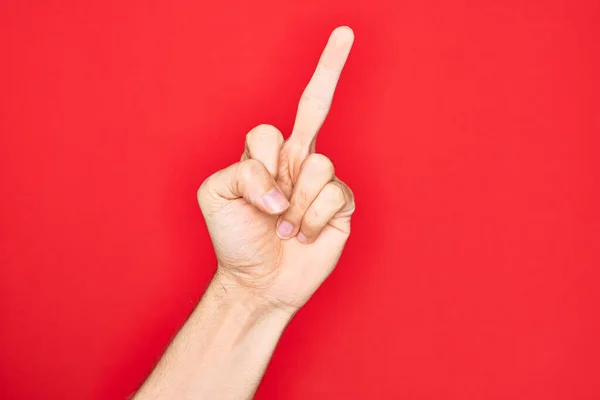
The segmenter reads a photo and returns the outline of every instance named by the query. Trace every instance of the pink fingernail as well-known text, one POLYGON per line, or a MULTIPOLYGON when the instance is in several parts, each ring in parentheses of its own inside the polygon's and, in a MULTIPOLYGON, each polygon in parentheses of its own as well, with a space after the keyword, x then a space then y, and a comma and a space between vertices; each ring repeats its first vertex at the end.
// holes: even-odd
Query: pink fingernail
POLYGON ((283 211, 288 208, 289 204, 288 200, 285 197, 280 191, 274 188, 262 195, 262 200, 265 207, 270 211, 274 213, 279 213, 283 211))
POLYGON ((277 233, 280 238, 285 239, 289 238, 292 234, 294 229, 292 224, 290 222, 283 220, 279 225, 277 229, 277 233))
POLYGON ((298 241, 304 244, 306 244, 308 241, 307 237, 302 233, 300 233, 302 232, 298 233, 297 238, 298 241))

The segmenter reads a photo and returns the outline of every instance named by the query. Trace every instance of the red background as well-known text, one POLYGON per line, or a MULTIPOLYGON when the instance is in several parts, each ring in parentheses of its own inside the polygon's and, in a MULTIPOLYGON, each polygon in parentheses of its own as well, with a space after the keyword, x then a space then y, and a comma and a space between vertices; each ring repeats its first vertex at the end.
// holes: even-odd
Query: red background
POLYGON ((355 191, 358 205, 352 238, 336 271, 298 315, 284 335, 256 398, 261 399, 600 399, 599 254, 600 13, 599 1, 254 1, 68 1, 29 2, 13 0, 0 6, 0 100, 1 242, 0 398, 5 399, 123 399, 137 389, 203 292, 216 263, 195 198, 195 190, 207 175, 238 159, 246 132, 258 123, 272 123, 288 135, 298 100, 332 28, 341 24, 353 26, 357 40, 317 147, 332 158, 339 174, 355 191))

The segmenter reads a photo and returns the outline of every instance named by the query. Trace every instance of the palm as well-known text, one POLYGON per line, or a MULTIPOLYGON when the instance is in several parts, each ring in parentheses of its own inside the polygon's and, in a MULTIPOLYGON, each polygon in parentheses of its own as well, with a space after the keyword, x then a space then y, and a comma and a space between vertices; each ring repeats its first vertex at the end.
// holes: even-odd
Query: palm
POLYGON ((295 240, 282 240, 275 232, 277 217, 262 213, 243 199, 239 199, 222 207, 213 214, 205 215, 211 234, 220 267, 235 277, 238 282, 250 289, 258 291, 267 298, 297 308, 302 305, 333 270, 349 236, 350 216, 341 216, 326 226, 315 241, 309 244, 303 244, 295 240))

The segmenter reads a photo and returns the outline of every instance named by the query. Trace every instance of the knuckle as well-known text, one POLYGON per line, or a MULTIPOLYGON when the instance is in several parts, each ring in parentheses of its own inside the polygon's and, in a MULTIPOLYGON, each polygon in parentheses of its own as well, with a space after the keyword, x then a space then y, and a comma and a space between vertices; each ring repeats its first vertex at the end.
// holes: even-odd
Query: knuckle
POLYGON ((203 208, 206 202, 210 196, 210 191, 211 185, 212 175, 208 177, 207 177, 200 186, 197 191, 197 201, 201 208, 203 208))
POLYGON ((343 65, 339 63, 335 63, 325 62, 321 64, 323 74, 327 74, 327 76, 333 76, 335 77, 340 76, 343 68, 343 65))
POLYGON ((316 94, 310 91, 305 91, 301 96, 300 101, 304 104, 308 105, 321 114, 326 114, 329 112, 331 105, 331 101, 330 101, 322 96, 316 94))
POLYGON ((208 179, 206 179, 200 186, 197 191, 197 199, 200 200, 203 196, 206 191, 206 188, 208 179))
POLYGON ((306 161, 311 168, 312 169, 319 173, 333 175, 334 173, 334 166, 330 159, 324 155, 319 153, 314 153, 309 155, 306 161))
POLYGON ((331 202, 337 205, 342 206, 345 202, 345 196, 344 189, 340 186, 341 185, 336 183, 332 183, 328 185, 328 195, 331 202))
POLYGON ((354 194, 352 190, 348 185, 341 181, 338 182, 338 183, 343 191, 345 198, 345 202, 347 207, 351 208, 351 209, 353 213, 356 207, 354 194))
POLYGON ((275 127, 271 125, 267 124, 260 124, 254 128, 246 135, 246 139, 247 143, 251 144, 254 140, 258 140, 271 139, 276 140, 279 144, 283 143, 283 136, 281 132, 275 127))
POLYGON ((348 201, 351 205, 353 210, 353 212, 356 207, 356 203, 354 194, 352 190, 347 186, 346 187, 348 197, 348 201))
POLYGON ((257 134, 256 129, 253 129, 247 133, 246 136, 245 143, 246 141, 246 147, 249 149, 251 149, 256 142, 256 140, 257 134))

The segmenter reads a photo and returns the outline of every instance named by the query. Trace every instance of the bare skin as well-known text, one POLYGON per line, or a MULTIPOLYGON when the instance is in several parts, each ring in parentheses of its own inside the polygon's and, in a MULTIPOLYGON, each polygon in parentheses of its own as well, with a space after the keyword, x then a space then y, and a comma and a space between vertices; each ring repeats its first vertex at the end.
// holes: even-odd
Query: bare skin
POLYGON ((339 77, 355 38, 349 27, 339 27, 332 32, 314 73, 300 100, 292 134, 285 142, 282 135, 274 126, 261 125, 251 130, 246 137, 245 151, 240 161, 210 176, 198 189, 198 201, 207 224, 218 262, 217 272, 199 304, 176 337, 155 369, 134 399, 247 399, 252 398, 280 336, 290 320, 334 269, 350 234, 350 221, 355 208, 353 193, 334 173, 333 165, 327 157, 315 152, 316 137, 328 113, 339 77))

